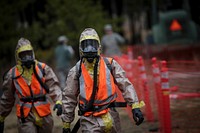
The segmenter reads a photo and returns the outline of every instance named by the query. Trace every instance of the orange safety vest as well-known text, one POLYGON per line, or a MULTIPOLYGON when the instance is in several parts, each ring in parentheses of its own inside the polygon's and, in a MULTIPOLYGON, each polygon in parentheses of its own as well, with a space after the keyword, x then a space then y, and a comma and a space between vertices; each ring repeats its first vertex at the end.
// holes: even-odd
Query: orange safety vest
MULTIPOLYGON (((115 84, 114 81, 113 77, 109 69, 106 65, 103 58, 101 57, 100 61, 99 70, 100 70, 98 78, 98 86, 96 95, 94 101, 93 106, 101 106, 106 105, 114 101, 115 101, 116 97, 117 97, 115 84)), ((87 104, 90 99, 93 89, 93 80, 92 78, 86 69, 83 63, 81 65, 81 70, 82 68, 81 74, 79 78, 80 88, 80 95, 79 102, 80 106, 82 106, 87 105, 87 104)), ((107 113, 109 109, 107 108, 98 112, 94 112, 90 111, 85 113, 84 116, 88 116, 92 114, 94 116, 98 116, 107 113)), ((111 58, 108 59, 111 61, 111 58)))
MULTIPOLYGON (((45 96, 46 92, 37 79, 35 74, 33 72, 32 77, 32 81, 30 85, 28 85, 23 77, 21 76, 13 80, 14 87, 16 88, 16 92, 15 92, 19 99, 26 98, 33 98, 41 96, 45 96)), ((43 117, 48 115, 51 113, 50 108, 50 104, 47 100, 39 101, 41 100, 35 101, 33 101, 25 102, 21 100, 20 99, 16 105, 17 110, 16 111, 17 116, 26 118, 28 115, 32 107, 33 106, 34 106, 39 116, 43 117), (23 116, 22 117, 22 112, 23 112, 23 116)), ((45 65, 47 65, 43 63, 39 62, 38 63, 35 67, 36 67, 36 71, 38 75, 42 80, 43 82, 45 81, 43 73, 45 65)), ((21 74, 15 66, 12 70, 12 76, 15 77, 19 76, 21 74)))

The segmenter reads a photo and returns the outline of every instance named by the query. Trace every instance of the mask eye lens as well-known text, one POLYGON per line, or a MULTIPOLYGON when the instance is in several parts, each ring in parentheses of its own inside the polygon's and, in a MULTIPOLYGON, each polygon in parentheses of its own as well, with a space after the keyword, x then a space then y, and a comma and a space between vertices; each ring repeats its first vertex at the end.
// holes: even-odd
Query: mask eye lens
POLYGON ((33 59, 33 55, 32 51, 24 51, 19 53, 19 58, 22 60, 29 60, 33 59))
POLYGON ((99 44, 97 40, 87 39, 89 40, 85 40, 81 42, 81 47, 84 52, 84 49, 88 47, 89 46, 90 46, 96 49, 97 51, 99 44))

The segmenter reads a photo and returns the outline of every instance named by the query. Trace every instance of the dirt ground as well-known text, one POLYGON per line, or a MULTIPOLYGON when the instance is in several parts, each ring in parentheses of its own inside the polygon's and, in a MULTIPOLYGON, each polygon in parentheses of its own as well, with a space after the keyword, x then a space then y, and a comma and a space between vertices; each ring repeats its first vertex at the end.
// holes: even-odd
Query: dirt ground
MULTIPOLYGON (((171 100, 171 106, 170 104, 171 112, 172 133, 200 133, 200 98, 196 98, 194 99, 181 100, 179 101, 175 100, 171 100)), ((155 111, 154 114, 155 121, 151 122, 146 121, 146 120, 139 126, 134 125, 134 123, 127 114, 127 112, 123 109, 117 109, 120 113, 121 122, 122 128, 122 133, 152 133, 150 132, 160 133, 159 128, 159 122, 157 119, 157 114, 155 111)), ((5 124, 5 128, 4 133, 17 133, 17 128, 16 121, 15 110, 14 108, 10 115, 6 118, 5 124)), ((54 133, 61 133, 62 131, 62 123, 59 117, 57 117, 54 112, 53 114, 54 118, 54 133)), ((72 127, 73 125, 75 123, 72 123, 72 127)), ((76 120, 73 122, 76 122, 77 118, 76 120)))
MULTIPOLYGON (((145 133, 149 132, 148 130, 153 126, 157 124, 155 123, 149 123, 145 121, 142 125, 138 126, 134 125, 133 121, 130 118, 125 110, 126 109, 119 109, 117 110, 121 113, 120 114, 122 129, 122 133, 145 133)), ((6 118, 5 124, 5 128, 4 133, 18 133, 17 128, 16 120, 17 121, 15 114, 15 110, 14 108, 10 115, 6 118)), ((59 117, 57 117, 53 112, 54 120, 54 133, 61 133, 62 131, 62 123, 59 117)), ((77 116, 75 120, 72 124, 72 128, 75 122, 77 121, 77 116)), ((80 133, 80 132, 81 131, 77 132, 80 133)))
MULTIPOLYGON (((196 97, 198 98, 192 98, 174 99, 170 99, 171 122, 171 125, 172 133, 200 133, 200 97, 196 97)), ((191 92, 198 93, 200 92, 200 65, 194 69, 194 67, 192 68, 187 66, 183 66, 181 70, 180 67, 180 63, 177 69, 175 66, 171 66, 169 74, 170 84, 171 87, 176 86, 178 86, 178 91, 176 92, 171 92, 175 94, 180 92, 191 93, 191 92)), ((146 120, 144 109, 142 109, 143 114, 144 112, 145 121, 139 126, 134 125, 134 123, 127 114, 128 113, 124 110, 126 109, 118 109, 118 110, 120 114, 122 129, 122 133, 160 133, 159 127, 160 123, 160 121, 158 121, 158 112, 157 108, 155 95, 154 88, 150 88, 151 94, 151 102, 153 113, 154 119, 153 123, 146 120)), ((10 115, 6 118, 5 123, 5 133, 17 133, 16 116, 14 107, 10 115)), ((54 120, 54 133, 61 133, 62 131, 62 123, 59 117, 57 117, 54 112, 53 114, 54 120)), ((77 120, 77 116, 75 120, 74 122, 76 122, 77 120)), ((73 126, 74 123, 72 123, 72 128, 73 126)), ((153 80, 149 80, 150 82, 153 80)))

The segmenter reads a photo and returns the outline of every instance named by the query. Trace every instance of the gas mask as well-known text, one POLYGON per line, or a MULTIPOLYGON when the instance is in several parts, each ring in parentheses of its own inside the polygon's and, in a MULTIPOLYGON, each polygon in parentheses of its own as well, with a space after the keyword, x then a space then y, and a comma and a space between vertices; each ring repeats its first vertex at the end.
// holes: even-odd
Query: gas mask
POLYGON ((83 40, 81 43, 81 49, 80 47, 82 54, 83 52, 83 56, 82 57, 87 59, 88 62, 91 63, 93 62, 95 58, 99 57, 98 53, 99 45, 98 41, 93 39, 86 39, 88 40, 83 40))
POLYGON ((33 51, 31 50, 27 51, 23 51, 19 53, 19 59, 20 59, 22 64, 20 65, 24 66, 29 69, 32 67, 30 66, 34 64, 34 60, 33 51))

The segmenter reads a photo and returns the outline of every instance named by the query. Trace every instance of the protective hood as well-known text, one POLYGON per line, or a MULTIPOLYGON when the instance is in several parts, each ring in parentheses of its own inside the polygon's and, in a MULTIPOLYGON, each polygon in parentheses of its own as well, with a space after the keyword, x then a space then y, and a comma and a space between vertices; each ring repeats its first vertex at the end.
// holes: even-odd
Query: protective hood
POLYGON ((90 50, 92 52, 96 50, 98 55, 100 55, 101 51, 101 45, 99 37, 96 31, 92 28, 86 28, 81 34, 79 42, 79 48, 80 56, 83 56, 84 52, 87 52, 89 53, 90 50), (89 46, 87 48, 87 45, 91 45, 89 46), (85 48, 85 51, 84 50, 83 48, 85 48))
POLYGON ((20 38, 18 41, 18 43, 16 47, 15 54, 16 63, 19 65, 23 64, 22 63, 22 58, 20 58, 20 53, 27 51, 29 51, 33 54, 31 55, 33 60, 35 60, 35 56, 33 48, 29 40, 28 40, 24 38, 20 38))
POLYGON ((33 50, 33 46, 32 48, 30 41, 24 38, 20 38, 18 41, 18 43, 16 47, 15 53, 16 63, 17 65, 16 66, 19 71, 23 77, 27 80, 29 85, 30 85, 32 78, 33 69, 33 65, 35 62, 35 55, 33 50))

